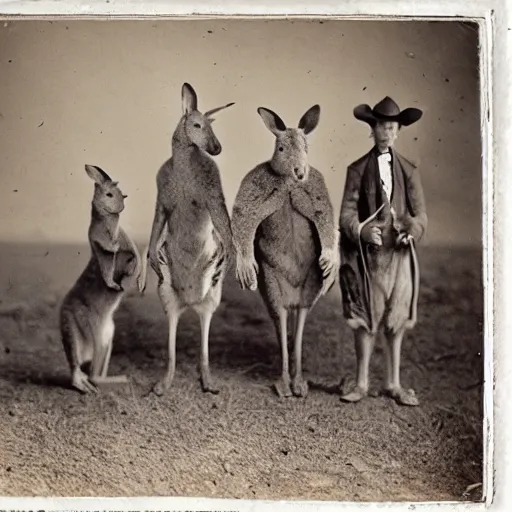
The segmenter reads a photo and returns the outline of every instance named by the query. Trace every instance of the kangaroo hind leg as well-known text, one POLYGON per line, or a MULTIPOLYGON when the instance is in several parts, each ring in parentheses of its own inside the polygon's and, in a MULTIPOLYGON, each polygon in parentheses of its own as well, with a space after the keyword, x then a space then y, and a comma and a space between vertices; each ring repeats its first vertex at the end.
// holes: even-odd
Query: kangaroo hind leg
POLYGON ((306 319, 308 312, 308 308, 300 308, 297 313, 297 317, 296 326, 294 334, 294 361, 295 371, 293 379, 292 389, 295 396, 302 397, 306 397, 308 392, 308 382, 303 378, 302 369, 303 334, 306 319))
POLYGON ((115 330, 115 324, 113 318, 110 316, 105 318, 96 331, 96 341, 91 370, 91 379, 96 385, 107 384, 123 384, 128 383, 128 379, 125 375, 113 376, 107 376, 113 345, 113 341, 115 330))
POLYGON ((161 396, 170 389, 175 376, 176 362, 176 344, 177 330, 180 317, 183 310, 179 303, 179 301, 171 286, 169 279, 162 279, 158 285, 158 291, 159 297, 168 320, 168 354, 167 369, 165 375, 153 386, 153 391, 157 396, 161 396))
POLYGON ((96 393, 98 388, 90 381, 87 369, 92 359, 92 344, 87 344, 74 319, 69 317, 62 328, 62 339, 71 372, 71 383, 72 387, 83 393, 96 393))
POLYGON ((211 375, 209 361, 209 337, 211 320, 216 307, 211 304, 206 304, 197 309, 201 325, 201 356, 200 363, 201 385, 204 392, 208 392, 214 394, 219 394, 219 389, 213 382, 211 375))
POLYGON ((218 394, 220 390, 215 384, 211 376, 209 358, 210 330, 211 320, 221 301, 222 289, 225 271, 224 259, 222 255, 217 263, 211 286, 202 303, 194 307, 199 316, 201 327, 201 347, 200 366, 201 384, 203 392, 208 392, 214 394, 218 394))
POLYGON ((277 335, 281 349, 281 358, 282 368, 281 379, 275 383, 274 387, 276 392, 280 398, 284 398, 291 397, 292 395, 290 384, 289 353, 288 347, 287 324, 287 320, 288 312, 284 307, 280 307, 273 316, 277 335))

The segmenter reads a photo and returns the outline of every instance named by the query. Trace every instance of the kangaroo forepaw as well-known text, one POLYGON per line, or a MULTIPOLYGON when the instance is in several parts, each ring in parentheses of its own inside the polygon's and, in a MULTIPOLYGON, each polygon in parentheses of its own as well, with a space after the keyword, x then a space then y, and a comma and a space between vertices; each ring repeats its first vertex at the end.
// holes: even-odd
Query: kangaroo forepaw
POLYGON ((107 282, 107 287, 115 291, 124 291, 123 287, 119 284, 113 281, 109 282, 107 282))
POLYGON ((309 388, 307 380, 306 380, 301 377, 300 378, 296 378, 293 380, 292 387, 293 394, 297 397, 301 397, 305 398, 307 396, 309 388))
POLYGON ((293 396, 291 389, 289 380, 287 379, 281 379, 274 384, 274 388, 277 394, 280 398, 287 398, 293 396))
POLYGON ((146 281, 138 280, 137 279, 137 283, 138 289, 140 294, 144 294, 146 289, 146 281))

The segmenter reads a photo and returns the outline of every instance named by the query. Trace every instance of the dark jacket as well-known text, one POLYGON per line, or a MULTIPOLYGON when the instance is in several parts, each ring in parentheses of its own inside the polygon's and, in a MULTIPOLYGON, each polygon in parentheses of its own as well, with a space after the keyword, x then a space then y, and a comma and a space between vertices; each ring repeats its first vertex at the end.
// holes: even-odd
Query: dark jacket
MULTIPOLYGON (((358 245, 358 225, 372 215, 381 206, 383 190, 380 180, 377 158, 378 150, 373 147, 369 152, 348 166, 339 222, 341 246, 343 252, 350 251, 358 245)), ((419 172, 415 165, 391 148, 393 175, 393 189, 391 204, 398 216, 402 217, 409 225, 408 231, 414 238, 417 244, 422 238, 427 228, 427 218, 425 200, 419 172)))
MULTIPOLYGON (((347 174, 339 221, 341 262, 340 281, 342 291, 346 317, 359 316, 365 317, 368 323, 371 316, 367 306, 371 301, 369 297, 365 296, 366 308, 359 298, 354 297, 364 290, 368 296, 369 285, 363 271, 361 248, 365 251, 364 243, 359 239, 360 224, 374 214, 382 206, 384 193, 380 178, 377 158, 379 152, 375 146, 365 155, 348 166, 347 174)), ((427 217, 425 199, 418 168, 391 147, 392 163, 393 189, 390 203, 405 229, 413 238, 416 245, 423 237, 427 228, 427 217)), ((413 253, 414 262, 417 256, 413 253)), ((416 269, 417 276, 420 269, 416 269)), ((417 288, 415 294, 417 298, 417 288)))

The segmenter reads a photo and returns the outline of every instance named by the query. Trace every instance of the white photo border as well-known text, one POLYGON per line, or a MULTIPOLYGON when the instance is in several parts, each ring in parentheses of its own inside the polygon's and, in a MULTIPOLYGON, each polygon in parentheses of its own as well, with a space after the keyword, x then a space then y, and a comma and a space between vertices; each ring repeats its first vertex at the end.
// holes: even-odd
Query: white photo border
POLYGON ((510 271, 505 264, 511 251, 506 242, 512 211, 512 201, 507 201, 506 192, 512 185, 512 179, 506 171, 510 157, 507 112, 512 112, 510 101, 512 40, 512 14, 506 11, 506 0, 434 0, 430 1, 394 0, 361 0, 329 1, 281 0, 252 3, 248 0, 210 2, 206 0, 171 2, 152 0, 141 3, 134 0, 71 1, 51 0, 0 0, 0 22, 18 19, 194 19, 235 17, 240 18, 322 18, 351 20, 458 21, 471 21, 479 24, 482 161, 482 212, 484 307, 484 371, 483 430, 484 448, 483 503, 459 502, 384 502, 380 503, 232 500, 189 498, 28 498, 0 497, 0 510, 144 510, 189 511, 210 510, 224 511, 281 510, 327 511, 360 509, 413 510, 417 507, 424 509, 461 510, 506 509, 506 478, 510 473, 506 464, 511 444, 506 435, 507 399, 511 385, 512 366, 506 341, 512 325, 512 315, 506 316, 506 305, 512 298, 510 271), (499 449, 495 450, 495 440, 499 440, 499 449))

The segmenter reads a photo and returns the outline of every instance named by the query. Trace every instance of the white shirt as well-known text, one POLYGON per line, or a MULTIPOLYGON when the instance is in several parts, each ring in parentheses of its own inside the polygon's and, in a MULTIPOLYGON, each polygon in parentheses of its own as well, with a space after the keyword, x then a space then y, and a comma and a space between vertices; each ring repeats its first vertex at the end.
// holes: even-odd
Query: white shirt
POLYGON ((381 181, 389 202, 391 202, 392 193, 393 189, 393 181, 391 161, 391 155, 388 151, 387 153, 379 154, 378 159, 379 170, 381 181))

